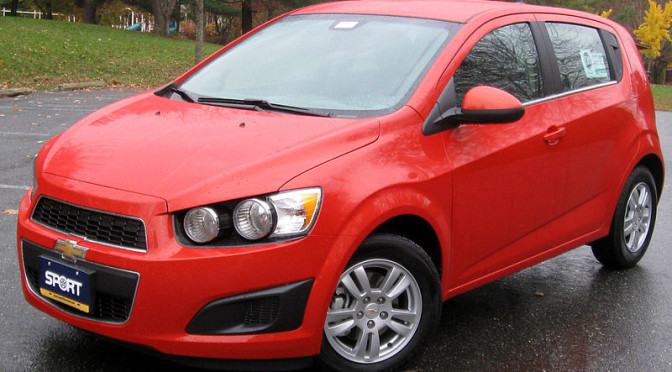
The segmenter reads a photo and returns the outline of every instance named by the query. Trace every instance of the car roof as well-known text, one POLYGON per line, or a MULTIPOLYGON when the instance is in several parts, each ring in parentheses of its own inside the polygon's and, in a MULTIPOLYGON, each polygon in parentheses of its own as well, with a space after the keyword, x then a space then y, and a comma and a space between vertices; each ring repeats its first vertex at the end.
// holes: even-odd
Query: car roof
MULTIPOLYGON (((400 16, 434 19, 454 22, 465 23, 476 16, 486 13, 506 14, 532 12, 545 12, 558 13, 558 9, 547 7, 517 3, 498 1, 470 0, 360 0, 358 1, 343 1, 319 4, 300 9, 292 14, 329 13, 338 14, 342 13, 349 14, 366 14, 400 16)), ((561 13, 586 15, 586 13, 573 11, 568 9, 562 9, 561 13)))
POLYGON ((325 3, 305 8, 297 13, 346 13, 403 16, 434 19, 464 23, 480 13, 497 10, 523 10, 530 7, 524 4, 494 1, 462 0, 451 1, 441 0, 360 0, 358 1, 343 1, 331 3, 325 3))

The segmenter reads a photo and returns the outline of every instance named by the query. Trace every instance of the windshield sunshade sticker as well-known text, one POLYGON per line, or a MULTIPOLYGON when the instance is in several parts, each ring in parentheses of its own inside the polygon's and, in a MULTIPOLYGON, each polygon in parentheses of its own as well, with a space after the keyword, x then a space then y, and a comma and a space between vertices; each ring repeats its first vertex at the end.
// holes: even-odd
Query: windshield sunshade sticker
POLYGON ((341 21, 336 23, 333 27, 335 29, 346 30, 353 29, 358 26, 360 22, 356 21, 341 21))

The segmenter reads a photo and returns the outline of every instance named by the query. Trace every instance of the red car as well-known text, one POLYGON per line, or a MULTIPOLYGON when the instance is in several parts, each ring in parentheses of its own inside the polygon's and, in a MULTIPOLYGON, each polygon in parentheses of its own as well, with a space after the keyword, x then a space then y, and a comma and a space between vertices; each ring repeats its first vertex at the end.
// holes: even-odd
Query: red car
POLYGON ((315 361, 325 369, 373 371, 400 368, 423 348, 440 318, 442 301, 577 247, 590 243, 597 259, 610 268, 630 268, 642 258, 652 237, 664 174, 650 87, 636 47, 627 30, 611 20, 577 11, 489 1, 398 1, 372 0, 320 4, 286 14, 240 38, 165 87, 120 101, 91 115, 47 143, 35 159, 35 183, 21 202, 17 238, 25 298, 35 307, 70 324, 185 363, 236 368, 302 367, 315 361))

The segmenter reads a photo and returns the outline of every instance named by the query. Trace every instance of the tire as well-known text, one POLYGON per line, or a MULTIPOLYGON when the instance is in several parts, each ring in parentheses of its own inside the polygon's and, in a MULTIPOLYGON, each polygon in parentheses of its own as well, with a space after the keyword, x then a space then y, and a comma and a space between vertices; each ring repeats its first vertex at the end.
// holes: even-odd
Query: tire
POLYGON ((321 369, 332 371, 392 371, 400 369, 418 354, 424 347, 440 320, 442 297, 439 275, 430 258, 417 244, 405 238, 390 234, 377 234, 366 239, 359 248, 339 280, 327 312, 320 355, 316 358, 321 369))
POLYGON ((615 269, 623 269, 635 266, 645 254, 653 233, 657 212, 658 195, 654 179, 650 171, 645 166, 637 166, 630 175, 619 198, 612 222, 609 235, 591 244, 593 253, 597 260, 602 263, 605 267, 615 269))

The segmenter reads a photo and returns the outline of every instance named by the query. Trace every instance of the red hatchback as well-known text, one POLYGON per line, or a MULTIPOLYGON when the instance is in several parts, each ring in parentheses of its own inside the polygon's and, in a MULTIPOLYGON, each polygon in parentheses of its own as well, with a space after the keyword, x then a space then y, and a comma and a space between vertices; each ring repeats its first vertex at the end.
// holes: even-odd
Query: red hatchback
POLYGON ((236 368, 301 367, 315 360, 325 369, 371 371, 397 369, 421 350, 439 320, 443 300, 588 243, 598 260, 610 268, 632 267, 643 257, 652 236, 664 174, 650 88, 636 47, 626 29, 602 17, 570 10, 486 1, 395 1, 373 0, 322 4, 294 11, 249 33, 165 87, 118 102, 91 115, 47 143, 35 160, 35 183, 21 202, 17 238, 25 298, 35 307, 74 326, 135 345, 178 361, 236 368))

